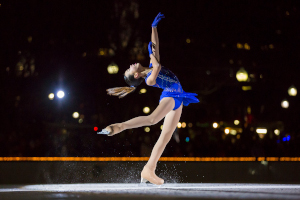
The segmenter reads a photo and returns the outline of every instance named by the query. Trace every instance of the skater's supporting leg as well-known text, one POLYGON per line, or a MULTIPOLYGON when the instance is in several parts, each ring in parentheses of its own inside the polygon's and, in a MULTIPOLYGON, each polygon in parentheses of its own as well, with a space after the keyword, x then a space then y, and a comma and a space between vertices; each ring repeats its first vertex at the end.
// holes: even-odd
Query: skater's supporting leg
POLYGON ((114 135, 124 130, 134 128, 153 125, 157 123, 163 119, 174 107, 175 106, 175 102, 173 98, 169 97, 165 98, 163 98, 160 102, 158 106, 150 115, 146 116, 142 116, 136 117, 127 121, 120 123, 113 124, 105 128, 110 132, 112 132, 113 133, 108 135, 110 136, 114 135))
POLYGON ((168 113, 165 118, 164 122, 163 129, 159 138, 152 151, 150 158, 147 163, 144 167, 141 173, 141 182, 149 181, 150 182, 154 184, 160 185, 164 183, 164 180, 155 175, 155 171, 157 163, 162 154, 174 131, 175 130, 181 115, 182 109, 182 104, 179 108, 174 111, 173 110, 168 113))
POLYGON ((151 169, 153 169, 155 170, 157 163, 163 152, 166 146, 170 140, 176 128, 180 118, 182 111, 183 104, 178 109, 170 111, 166 116, 164 121, 163 128, 161 134, 152 151, 150 158, 147 163, 146 166, 151 169))

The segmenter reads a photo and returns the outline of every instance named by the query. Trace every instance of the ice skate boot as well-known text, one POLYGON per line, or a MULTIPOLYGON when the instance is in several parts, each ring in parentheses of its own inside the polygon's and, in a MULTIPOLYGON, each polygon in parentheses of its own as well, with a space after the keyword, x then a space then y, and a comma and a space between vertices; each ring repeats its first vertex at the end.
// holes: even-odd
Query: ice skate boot
POLYGON ((102 131, 101 132, 97 132, 97 134, 102 134, 110 136, 114 135, 113 134, 113 129, 110 125, 109 128, 112 130, 110 131, 106 129, 102 129, 102 131))
POLYGON ((146 183, 148 181, 153 184, 158 185, 162 185, 164 182, 164 180, 160 178, 155 174, 154 170, 151 169, 146 166, 144 166, 143 171, 141 173, 141 183, 146 183))

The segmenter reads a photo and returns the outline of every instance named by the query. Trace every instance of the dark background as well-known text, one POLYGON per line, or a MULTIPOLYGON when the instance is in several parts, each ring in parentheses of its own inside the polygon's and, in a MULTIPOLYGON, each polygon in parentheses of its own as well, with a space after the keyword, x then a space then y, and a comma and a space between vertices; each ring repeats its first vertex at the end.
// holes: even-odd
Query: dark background
POLYGON ((149 156, 160 133, 161 122, 150 128, 150 132, 146 133, 143 128, 127 130, 115 137, 108 137, 96 134, 94 127, 101 129, 112 123, 121 122, 140 115, 145 115, 142 110, 147 105, 152 112, 157 107, 161 89, 148 87, 143 83, 138 90, 122 99, 108 96, 105 90, 113 87, 126 86, 122 76, 130 64, 139 62, 146 67, 149 62, 147 45, 151 38, 151 23, 159 11, 166 15, 158 26, 160 45, 161 63, 177 75, 185 91, 198 93, 200 103, 184 107, 180 122, 192 123, 192 127, 178 128, 174 135, 180 137, 180 142, 172 139, 162 156, 300 156, 299 95, 292 97, 286 92, 290 86, 300 87, 299 74, 299 1, 226 1, 207 0, 171 1, 78 1, 42 1, 38 0, 22 1, 0 1, 0 31, 1 43, 0 66, 0 96, 1 101, 0 108, 0 156, 149 156), (243 66, 250 77, 248 82, 237 82, 236 73, 243 66), (48 93, 55 93, 60 89, 64 90, 66 96, 61 99, 48 100, 48 93), (242 132, 235 135, 223 133, 226 127, 242 128, 242 132), (113 61, 119 68, 118 74, 108 74, 107 68, 113 61), (258 126, 268 128, 267 134, 260 137, 255 131, 258 126), (291 105, 286 109, 281 107, 282 99, 287 99, 291 105), (82 123, 71 117, 74 111, 79 112, 82 123), (236 48, 239 44, 249 44, 250 50, 236 48), (253 90, 243 91, 241 86, 251 86, 253 90), (211 126, 216 121, 220 126, 216 130, 211 126), (144 95, 138 92, 143 88, 148 89, 144 95), (280 136, 274 134, 274 129, 280 129, 280 136), (233 120, 240 120, 240 125, 234 125, 233 120), (290 141, 283 141, 288 136, 290 141), (251 107, 251 113, 246 110, 251 107))

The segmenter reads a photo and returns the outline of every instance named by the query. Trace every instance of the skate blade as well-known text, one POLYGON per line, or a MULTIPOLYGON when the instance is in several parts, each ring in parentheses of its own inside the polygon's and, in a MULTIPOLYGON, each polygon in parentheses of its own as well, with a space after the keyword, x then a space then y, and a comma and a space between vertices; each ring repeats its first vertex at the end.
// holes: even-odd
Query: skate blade
POLYGON ((101 132, 97 132, 97 134, 101 134, 108 135, 110 132, 105 129, 101 129, 103 130, 101 132))
POLYGON ((141 183, 145 183, 150 182, 148 180, 141 177, 141 183))
POLYGON ((150 182, 148 180, 141 177, 141 181, 140 186, 144 187, 142 186, 144 186, 153 188, 151 187, 155 188, 159 188, 163 186, 161 185, 157 185, 150 182))

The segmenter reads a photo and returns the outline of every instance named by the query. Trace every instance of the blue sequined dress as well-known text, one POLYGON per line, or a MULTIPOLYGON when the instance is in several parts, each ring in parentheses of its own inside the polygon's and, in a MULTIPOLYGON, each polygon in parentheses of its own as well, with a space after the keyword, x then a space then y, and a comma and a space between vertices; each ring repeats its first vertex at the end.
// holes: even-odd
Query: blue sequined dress
MULTIPOLYGON (((156 84, 152 86, 155 87, 164 89, 160 97, 160 101, 165 97, 173 97, 175 101, 175 106, 173 110, 175 110, 180 107, 180 106, 182 102, 185 107, 191 103, 197 103, 200 101, 194 96, 198 96, 197 95, 196 93, 189 93, 184 91, 178 79, 175 74, 168 69, 162 66, 156 80, 156 84)), ((147 75, 145 79, 146 84, 147 80, 150 75, 151 75, 152 71, 150 71, 147 75)), ((152 62, 150 66, 151 68, 152 64, 152 62)))

